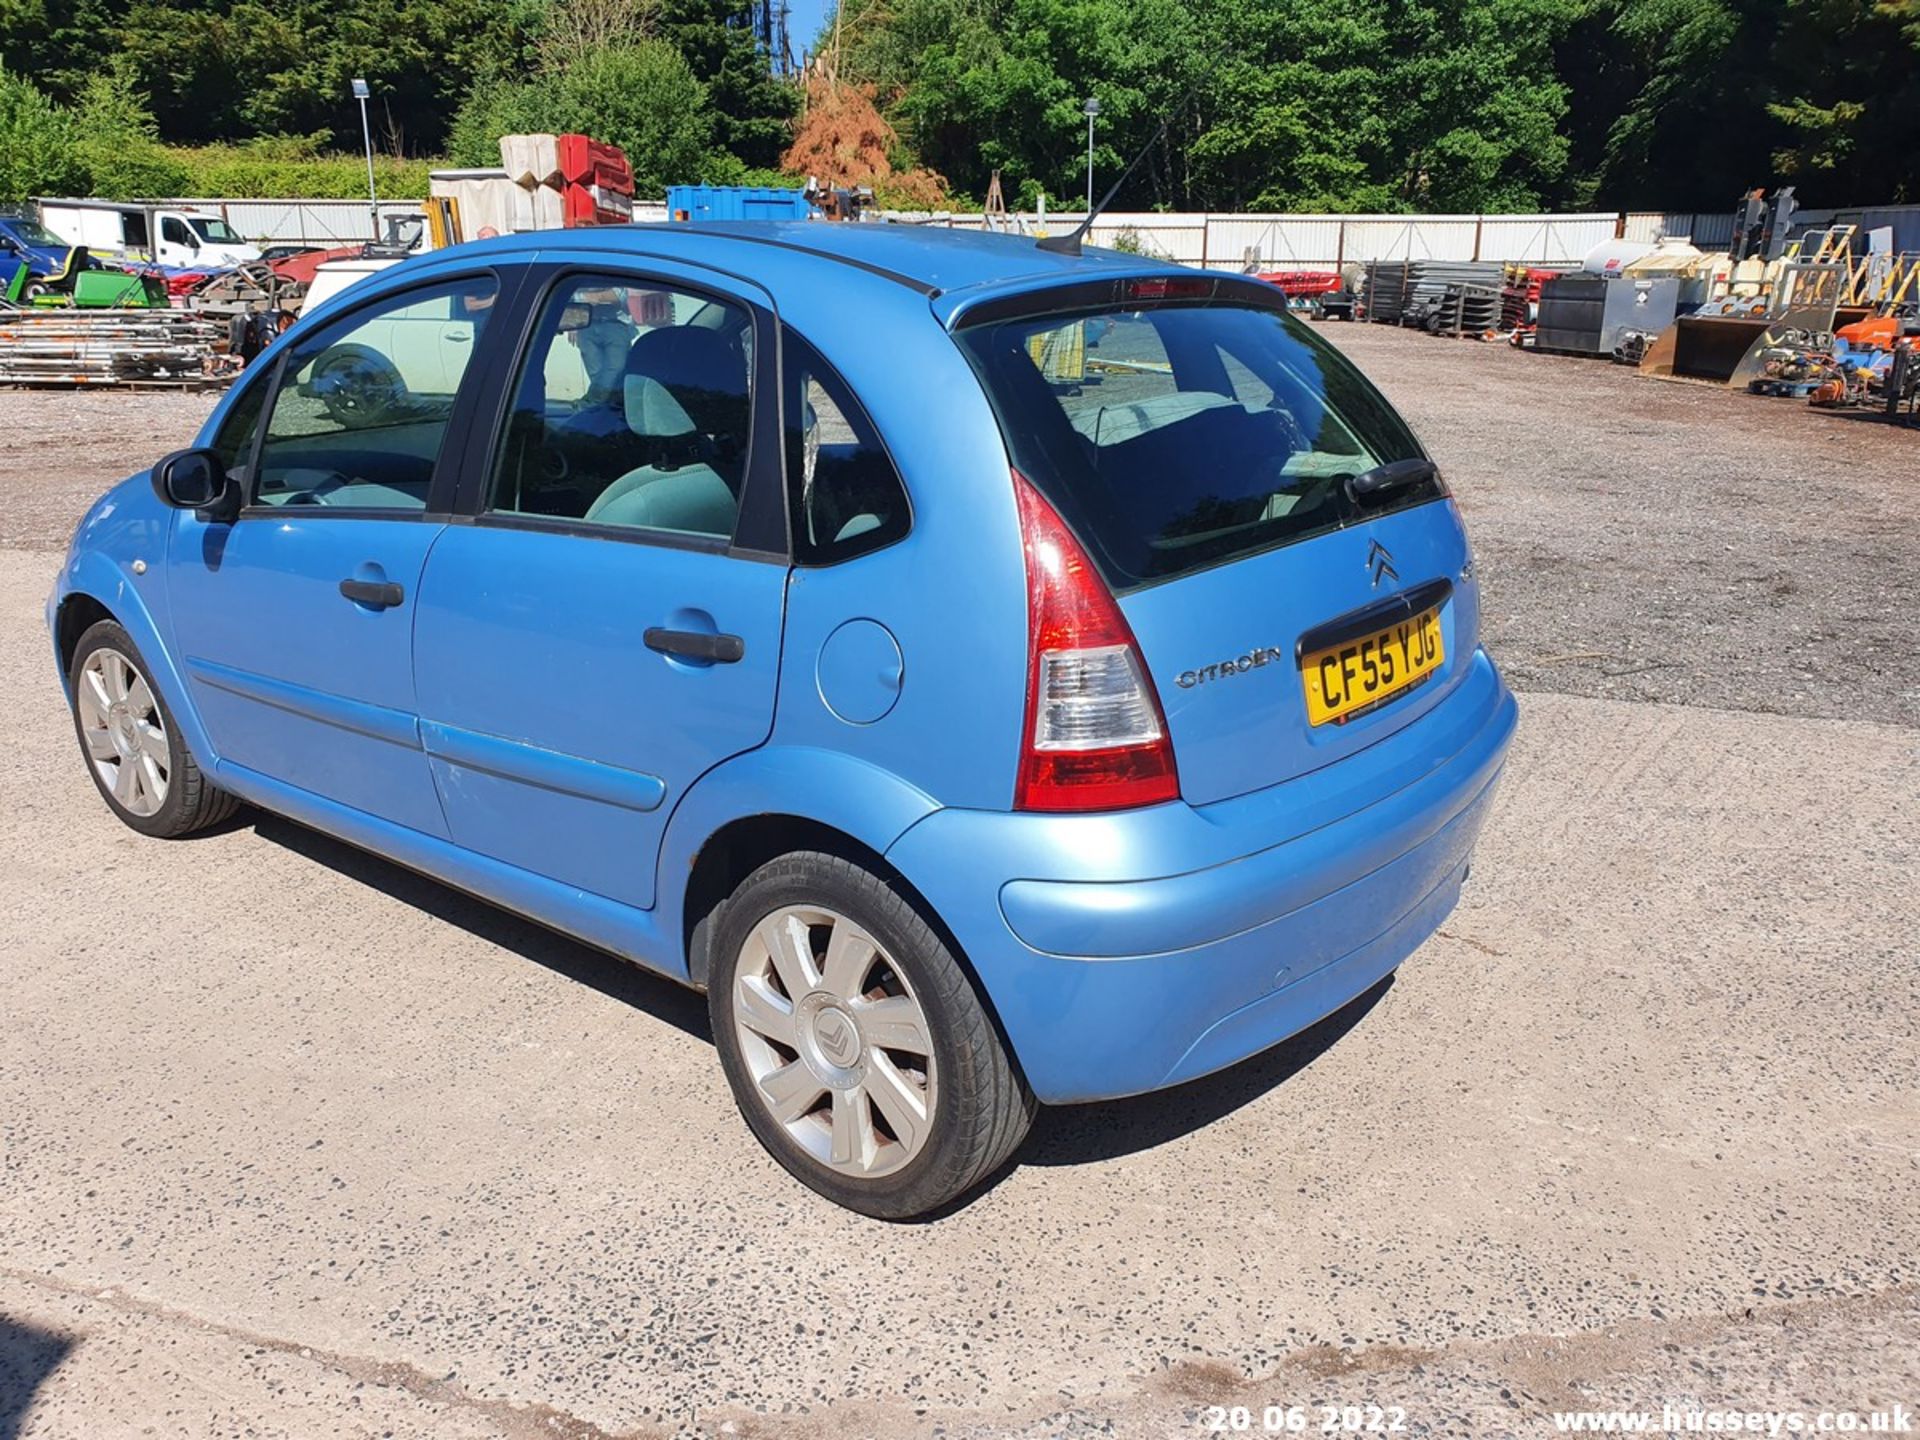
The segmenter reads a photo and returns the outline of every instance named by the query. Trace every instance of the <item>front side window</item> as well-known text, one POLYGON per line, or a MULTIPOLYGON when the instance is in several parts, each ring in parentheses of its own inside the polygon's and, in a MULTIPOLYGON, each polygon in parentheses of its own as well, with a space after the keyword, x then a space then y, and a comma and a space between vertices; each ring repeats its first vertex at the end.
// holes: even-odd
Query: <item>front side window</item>
POLYGON ((295 347, 282 366, 262 445, 254 503, 264 505, 423 510, 456 397, 491 311, 497 287, 489 275, 404 292, 344 317, 295 347))
POLYGON ((725 540, 733 535, 746 476, 752 405, 749 382, 753 338, 751 314, 740 305, 637 280, 598 276, 568 278, 549 296, 524 359, 488 503, 492 512, 725 540))
MULTIPOLYGON (((1015 463, 1079 533, 1112 589, 1126 591, 1321 533, 1362 517, 1344 482, 1379 465, 1421 454, 1403 422, 1349 363, 1291 319, 1271 309, 1239 304, 1163 304, 1017 317, 963 328, 956 334, 997 412, 1015 463)), ((1393 509, 1426 502, 1446 493, 1435 481, 1396 492, 1393 509)))
POLYGON ((162 221, 162 236, 166 243, 196 247, 198 243, 183 222, 171 217, 164 217, 162 221))
POLYGON ((907 497, 890 458, 868 418, 844 382, 810 344, 789 329, 785 332, 783 376, 787 387, 785 448, 795 557, 804 564, 831 564, 889 544, 906 534, 911 522, 907 497))

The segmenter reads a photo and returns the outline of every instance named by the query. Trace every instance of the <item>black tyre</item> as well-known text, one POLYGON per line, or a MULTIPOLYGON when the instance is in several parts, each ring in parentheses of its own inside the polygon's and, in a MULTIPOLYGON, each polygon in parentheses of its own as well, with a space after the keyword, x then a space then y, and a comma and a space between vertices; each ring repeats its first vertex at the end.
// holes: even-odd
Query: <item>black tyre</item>
POLYGON ((160 695, 147 679, 147 668, 129 634, 114 621, 100 621, 84 632, 74 653, 69 679, 75 728, 89 773, 113 812, 133 830, 162 839, 183 836, 226 819, 238 809, 238 800, 207 782, 160 695))
POLYGON ((919 1217, 963 1195, 997 1169, 1023 1140, 1036 1109, 968 975, 916 906, 886 881, 845 858, 800 851, 768 863, 749 876, 726 902, 716 926, 709 1004, 717 1050, 742 1114, 767 1150, 799 1180, 848 1209, 887 1220, 919 1217))

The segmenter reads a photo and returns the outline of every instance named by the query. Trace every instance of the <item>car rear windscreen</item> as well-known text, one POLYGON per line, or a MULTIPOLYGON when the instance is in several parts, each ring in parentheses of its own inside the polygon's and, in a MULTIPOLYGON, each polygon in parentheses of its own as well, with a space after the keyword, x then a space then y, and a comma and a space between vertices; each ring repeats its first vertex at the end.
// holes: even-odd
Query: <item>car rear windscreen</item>
POLYGON ((1116 593, 1166 580, 1445 495, 1434 478, 1359 505, 1344 482, 1379 465, 1423 455, 1406 425, 1349 362, 1279 309, 1218 301, 1024 315, 961 327, 954 336, 980 376, 1000 421, 1015 467, 1038 487, 1087 546, 1116 593))

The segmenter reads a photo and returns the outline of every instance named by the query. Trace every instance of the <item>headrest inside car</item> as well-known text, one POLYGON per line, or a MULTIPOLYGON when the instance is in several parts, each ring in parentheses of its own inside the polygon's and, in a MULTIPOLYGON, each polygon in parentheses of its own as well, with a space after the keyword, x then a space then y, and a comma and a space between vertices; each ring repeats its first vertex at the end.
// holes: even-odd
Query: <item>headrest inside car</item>
MULTIPOLYGON (((733 334, 685 325, 662 327, 643 334, 635 340, 627 355, 626 376, 629 382, 644 378, 658 383, 698 433, 744 443, 748 414, 748 387, 745 359, 733 334)), ((685 432, 636 428, 647 435, 685 432)))
POLYGON ((623 404, 626 424, 635 435, 651 437, 673 437, 694 433, 696 426, 686 411, 661 382, 649 376, 629 373, 623 381, 623 404))

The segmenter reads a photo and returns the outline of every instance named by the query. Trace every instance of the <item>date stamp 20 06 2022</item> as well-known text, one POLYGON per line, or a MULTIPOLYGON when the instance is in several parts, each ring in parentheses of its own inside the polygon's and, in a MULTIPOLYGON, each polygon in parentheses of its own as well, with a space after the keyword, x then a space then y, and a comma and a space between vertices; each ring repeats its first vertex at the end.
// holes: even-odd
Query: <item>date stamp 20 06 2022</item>
POLYGON ((1262 1434, 1384 1435, 1405 1432, 1408 1426, 1404 1407, 1373 1405, 1292 1405, 1272 1404, 1262 1407, 1209 1405, 1202 1407, 1199 1417, 1201 1431, 1207 1435, 1262 1434))

